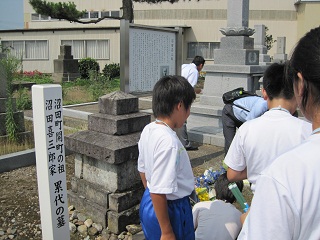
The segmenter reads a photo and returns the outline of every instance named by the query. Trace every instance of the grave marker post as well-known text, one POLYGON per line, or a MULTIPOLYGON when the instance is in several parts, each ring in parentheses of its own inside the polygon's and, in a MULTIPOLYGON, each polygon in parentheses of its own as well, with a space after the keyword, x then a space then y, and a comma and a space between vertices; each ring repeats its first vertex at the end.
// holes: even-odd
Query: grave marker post
POLYGON ((56 84, 44 84, 42 85, 36 85, 32 86, 33 117, 34 125, 34 130, 36 158, 37 176, 40 208, 42 232, 42 239, 51 240, 70 240, 67 194, 64 139, 62 107, 62 90, 60 85, 56 84))

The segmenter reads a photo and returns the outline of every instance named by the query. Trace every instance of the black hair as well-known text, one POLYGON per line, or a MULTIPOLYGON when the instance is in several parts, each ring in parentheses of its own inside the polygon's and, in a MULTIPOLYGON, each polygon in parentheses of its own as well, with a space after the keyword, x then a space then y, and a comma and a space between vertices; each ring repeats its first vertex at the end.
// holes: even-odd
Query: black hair
POLYGON ((268 67, 264 73, 263 78, 263 87, 265 90, 267 94, 269 99, 271 100, 274 98, 284 98, 288 100, 292 99, 294 96, 293 85, 288 82, 291 75, 287 73, 291 73, 287 67, 288 63, 273 63, 268 67))
MULTIPOLYGON (((236 199, 231 191, 228 187, 229 183, 230 183, 228 179, 227 178, 227 173, 222 173, 224 174, 221 174, 215 183, 216 199, 224 200, 225 201, 230 203, 234 203, 236 200, 236 199)), ((241 192, 242 192, 244 184, 243 185, 243 181, 238 181, 236 182, 235 182, 241 192)))
POLYGON ((299 72, 303 75, 304 87, 302 95, 301 106, 304 110, 306 107, 309 95, 313 96, 313 104, 320 105, 320 27, 316 28, 312 29, 304 36, 299 40, 294 50, 290 59, 290 65, 294 72, 294 81, 295 83, 298 79, 297 73, 299 72))
POLYGON ((193 63, 197 66, 201 65, 200 64, 204 65, 205 63, 205 59, 201 56, 195 56, 192 62, 193 63))
POLYGON ((193 101, 195 100, 196 96, 194 89, 188 81, 184 77, 180 76, 172 76, 168 75, 161 78, 155 85, 153 89, 153 94, 152 107, 153 113, 156 118, 160 116, 164 117, 165 116, 169 117, 172 113, 174 109, 175 105, 176 105, 182 101, 186 110, 189 109, 193 101))

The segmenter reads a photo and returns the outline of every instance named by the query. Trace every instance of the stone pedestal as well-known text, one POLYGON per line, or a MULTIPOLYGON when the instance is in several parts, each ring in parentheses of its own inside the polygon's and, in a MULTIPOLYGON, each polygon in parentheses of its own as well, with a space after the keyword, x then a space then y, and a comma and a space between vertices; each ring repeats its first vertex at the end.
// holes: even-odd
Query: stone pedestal
POLYGON ((54 82, 60 83, 64 81, 72 81, 79 77, 80 77, 78 60, 73 59, 73 57, 71 54, 71 46, 66 45, 62 45, 61 47, 60 45, 60 54, 57 59, 54 60, 54 72, 52 76, 54 82))
POLYGON ((76 133, 65 137, 65 141, 66 147, 76 153, 75 158, 75 175, 72 181, 72 187, 68 196, 70 204, 74 205, 85 210, 87 214, 96 222, 101 223, 104 227, 108 227, 110 231, 116 234, 126 230, 125 226, 131 223, 139 223, 139 205, 144 189, 137 169, 138 149, 137 143, 140 137, 140 134, 145 125, 151 121, 151 115, 144 113, 139 113, 138 104, 138 98, 132 95, 121 92, 115 92, 104 96, 99 99, 99 109, 100 113, 89 115, 88 130, 76 133))

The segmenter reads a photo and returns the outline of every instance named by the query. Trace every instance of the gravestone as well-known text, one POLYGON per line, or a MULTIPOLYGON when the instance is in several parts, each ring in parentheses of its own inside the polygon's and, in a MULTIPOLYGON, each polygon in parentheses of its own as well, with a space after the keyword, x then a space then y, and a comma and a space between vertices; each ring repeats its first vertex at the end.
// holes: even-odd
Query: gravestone
POLYGON ((144 189, 137 169, 138 149, 137 143, 144 126, 150 122, 151 118, 150 114, 140 113, 138 107, 138 98, 130 94, 118 91, 99 98, 99 113, 90 115, 88 121, 88 130, 76 133, 65 137, 66 147, 75 153, 75 175, 72 180, 72 187, 68 194, 70 203, 85 210, 87 215, 91 217, 96 222, 101 223, 103 227, 107 227, 113 233, 118 234, 126 230, 126 225, 134 223, 139 223, 139 205, 144 189))
POLYGON ((238 87, 242 87, 251 92, 255 92, 259 87, 259 80, 267 66, 259 65, 259 51, 254 49, 254 39, 251 37, 255 30, 248 27, 249 15, 249 0, 228 0, 227 15, 227 27, 220 29, 221 33, 225 36, 221 38, 220 49, 214 49, 214 65, 205 64, 203 71, 206 72, 203 94, 200 97, 200 101, 192 105, 190 118, 189 116, 187 124, 189 139, 197 142, 211 144, 219 146, 224 146, 224 138, 222 132, 222 126, 221 115, 224 104, 222 100, 222 94, 238 87))
POLYGON ((270 65, 271 63, 270 57, 267 53, 267 48, 265 45, 265 38, 266 36, 265 25, 254 25, 255 30, 254 39, 254 48, 255 50, 259 50, 259 65, 270 65))
POLYGON ((285 53, 286 49, 286 37, 277 37, 277 51, 275 55, 274 56, 274 62, 283 62, 287 60, 287 54, 285 53))
MULTIPOLYGON (((0 63, 0 136, 5 136, 7 135, 6 126, 6 103, 8 98, 7 89, 7 74, 5 68, 1 62, 0 63)), ((21 111, 17 111, 16 106, 16 100, 14 97, 12 100, 13 108, 14 120, 17 126, 17 130, 20 136, 21 137, 25 137, 24 113, 21 111)), ((0 53, 0 59, 2 59, 6 58, 6 54, 0 53)))
POLYGON ((74 59, 73 60, 73 55, 71 55, 71 46, 66 45, 62 45, 61 47, 60 45, 60 54, 57 59, 54 60, 54 72, 52 76, 54 82, 59 83, 66 81, 72 81, 80 77, 78 60, 74 59))

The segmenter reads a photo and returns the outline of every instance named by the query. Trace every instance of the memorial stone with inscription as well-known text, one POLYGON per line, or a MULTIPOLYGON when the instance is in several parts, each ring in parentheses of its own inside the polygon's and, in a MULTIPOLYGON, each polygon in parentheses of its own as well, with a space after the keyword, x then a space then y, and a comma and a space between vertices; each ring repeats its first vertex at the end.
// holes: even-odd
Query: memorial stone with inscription
POLYGON ((267 53, 267 48, 265 45, 265 38, 266 36, 265 25, 255 25, 254 27, 255 31, 254 38, 254 48, 255 50, 259 50, 259 64, 262 65, 269 65, 271 64, 271 60, 269 55, 267 53))
POLYGON ((125 230, 126 225, 134 223, 139 223, 139 204, 144 191, 137 168, 138 150, 137 143, 144 126, 150 122, 151 118, 150 114, 143 113, 139 112, 138 103, 138 98, 130 94, 118 91, 99 98, 99 113, 90 115, 88 121, 88 130, 72 134, 66 137, 66 144, 67 148, 75 152, 75 175, 72 181, 72 187, 69 193, 69 202, 79 208, 85 209, 88 216, 91 216, 94 221, 100 223, 114 233, 118 234, 125 230))
POLYGON ((286 37, 277 37, 277 51, 275 55, 274 56, 274 62, 283 62, 287 60, 287 54, 285 53, 286 49, 286 37))

